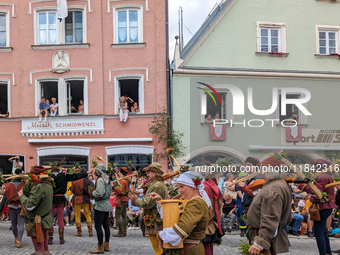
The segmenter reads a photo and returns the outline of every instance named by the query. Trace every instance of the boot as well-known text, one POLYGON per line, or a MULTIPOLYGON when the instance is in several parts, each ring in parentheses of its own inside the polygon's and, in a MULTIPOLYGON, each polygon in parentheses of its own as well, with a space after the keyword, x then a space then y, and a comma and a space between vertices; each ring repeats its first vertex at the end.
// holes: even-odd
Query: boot
POLYGON ((88 230, 90 238, 92 235, 93 237, 92 226, 92 222, 87 222, 88 230))
POLYGON ((104 252, 104 243, 101 245, 98 244, 98 246, 95 250, 89 251, 89 253, 94 254, 103 254, 104 252))
POLYGON ((109 251, 109 242, 104 242, 104 251, 109 251))
POLYGON ((76 236, 82 237, 81 223, 76 223, 77 233, 73 235, 76 236))
POLYGON ((123 232, 124 236, 127 236, 127 231, 125 229, 123 232))
POLYGON ((64 236, 64 228, 59 228, 59 234, 60 244, 64 244, 65 243, 64 236))
POLYGON ((48 229, 48 236, 49 234, 48 243, 49 245, 53 244, 52 240, 53 242, 53 227, 52 229, 48 229))
POLYGON ((21 241, 17 241, 16 243, 16 247, 19 248, 21 247, 21 241))
POLYGON ((125 236, 123 232, 119 232, 116 234, 112 236, 114 237, 124 237, 125 236))

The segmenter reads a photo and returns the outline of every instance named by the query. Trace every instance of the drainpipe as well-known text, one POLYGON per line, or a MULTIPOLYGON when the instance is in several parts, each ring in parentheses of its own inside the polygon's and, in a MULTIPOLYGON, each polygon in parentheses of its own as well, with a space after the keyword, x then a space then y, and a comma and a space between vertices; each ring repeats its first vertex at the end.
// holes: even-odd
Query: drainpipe
POLYGON ((169 0, 165 0, 166 8, 165 7, 166 15, 166 74, 167 94, 167 111, 170 116, 171 122, 171 131, 172 129, 172 102, 171 104, 172 98, 171 83, 172 77, 170 69, 169 54, 169 19, 168 8, 169 0))

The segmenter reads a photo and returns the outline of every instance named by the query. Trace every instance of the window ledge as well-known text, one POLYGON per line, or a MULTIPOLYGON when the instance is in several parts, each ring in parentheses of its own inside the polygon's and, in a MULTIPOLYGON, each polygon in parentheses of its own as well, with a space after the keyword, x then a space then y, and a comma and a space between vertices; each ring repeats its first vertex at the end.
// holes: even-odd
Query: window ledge
POLYGON ((12 47, 0 47, 0 52, 10 52, 14 49, 12 47))
POLYGON ((279 52, 275 53, 259 52, 255 52, 256 55, 261 55, 266 56, 264 55, 275 57, 288 57, 289 53, 283 53, 279 52))
POLYGON ((141 48, 146 46, 146 43, 144 42, 142 43, 121 43, 111 44, 111 47, 114 48, 141 48))
POLYGON ((55 49, 62 49, 79 48, 89 48, 90 44, 88 43, 84 43, 80 44, 55 44, 37 45, 31 45, 32 49, 35 50, 55 49))
POLYGON ((318 54, 314 54, 315 57, 322 58, 327 58, 340 59, 340 55, 339 54, 335 55, 328 55, 318 54))

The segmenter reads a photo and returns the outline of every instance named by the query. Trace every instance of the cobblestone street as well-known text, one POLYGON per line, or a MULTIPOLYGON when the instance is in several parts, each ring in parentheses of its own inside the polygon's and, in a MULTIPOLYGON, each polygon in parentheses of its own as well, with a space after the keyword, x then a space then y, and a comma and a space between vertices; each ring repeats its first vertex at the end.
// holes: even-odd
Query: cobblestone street
MULTIPOLYGON (((87 230, 83 224, 83 237, 79 238, 73 236, 76 230, 74 226, 65 227, 65 239, 66 241, 64 245, 60 245, 56 230, 54 237, 54 244, 50 246, 50 252, 55 255, 68 254, 66 255, 90 254, 87 252, 96 246, 96 236, 90 237, 89 238, 87 230)), ((152 255, 153 251, 148 238, 142 236, 141 230, 129 230, 127 238, 115 238, 111 236, 110 243, 110 252, 106 252, 105 254, 117 254, 121 255, 126 254, 131 254, 152 255)), ((26 231, 25 231, 21 249, 15 247, 12 231, 9 230, 10 224, 9 222, 0 222, 0 255, 30 254, 34 252, 32 244, 29 237, 26 236, 26 231)), ((285 253, 288 255, 318 255, 315 239, 310 239, 306 237, 290 237, 291 246, 290 253, 285 253)), ((226 235, 223 239, 222 245, 215 247, 215 254, 220 255, 237 255, 237 248, 233 247, 238 244, 241 239, 246 241, 246 238, 240 238, 236 231, 230 235, 226 235)), ((331 245, 333 249, 339 249, 340 247, 339 239, 331 238, 331 245)), ((115 230, 111 230, 111 234, 118 232, 115 230)))

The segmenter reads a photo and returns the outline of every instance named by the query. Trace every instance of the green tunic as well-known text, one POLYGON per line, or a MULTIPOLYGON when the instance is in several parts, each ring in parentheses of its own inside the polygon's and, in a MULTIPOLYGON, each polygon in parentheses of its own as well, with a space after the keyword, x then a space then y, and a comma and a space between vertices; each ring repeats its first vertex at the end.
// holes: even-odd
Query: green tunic
MULTIPOLYGON (((195 240, 200 241, 204 239, 206 235, 206 229, 208 225, 209 217, 209 213, 208 206, 204 199, 200 197, 193 197, 187 204, 181 216, 178 224, 173 227, 174 230, 181 238, 189 240, 195 240)), ((192 248, 185 251, 185 255, 205 255, 204 247, 202 243, 192 248)), ((184 245, 191 245, 184 241, 184 245)))
MULTIPOLYGON (((134 205, 142 208, 145 209, 144 218, 146 214, 147 215, 149 215, 153 212, 149 211, 150 210, 154 211, 155 209, 157 212, 156 205, 156 201, 153 200, 147 195, 154 192, 155 193, 159 194, 162 198, 163 200, 168 198, 168 191, 166 186, 163 181, 154 180, 150 185, 147 191, 145 196, 141 199, 138 199, 132 202, 134 205)), ((145 229, 147 234, 155 235, 157 232, 163 229, 163 224, 158 225, 156 222, 154 227, 146 227, 145 229)))
POLYGON ((41 224, 43 229, 47 229, 53 226, 53 217, 50 212, 52 208, 53 193, 53 189, 51 185, 46 183, 40 183, 32 189, 29 198, 24 195, 20 196, 20 200, 22 204, 26 209, 26 218, 32 221, 35 217, 37 215, 41 216, 41 224))

